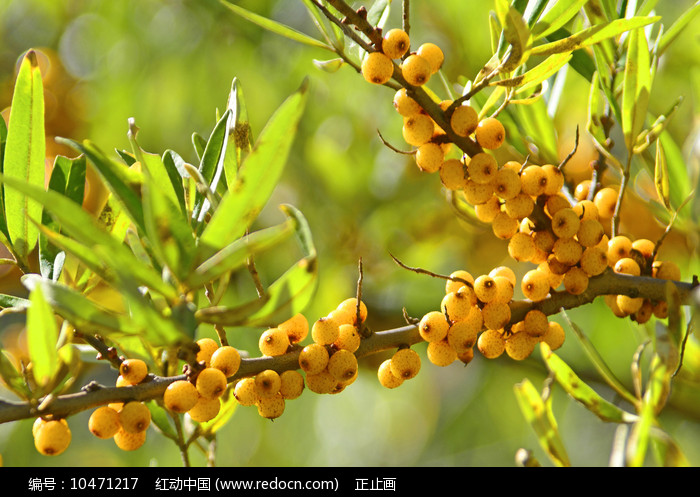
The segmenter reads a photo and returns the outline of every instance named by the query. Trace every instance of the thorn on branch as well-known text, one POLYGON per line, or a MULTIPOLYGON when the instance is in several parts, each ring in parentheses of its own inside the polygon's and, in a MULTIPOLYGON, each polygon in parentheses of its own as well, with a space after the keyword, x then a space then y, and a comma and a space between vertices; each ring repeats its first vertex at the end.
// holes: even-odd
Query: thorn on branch
POLYGON ((561 171, 563 168, 575 154, 577 151, 579 144, 579 126, 577 125, 576 129, 575 142, 573 150, 569 153, 563 161, 558 165, 558 169, 561 171))
POLYGON ((389 254, 396 263, 403 268, 420 274, 425 274, 429 276, 446 280, 454 281, 462 283, 473 289, 473 284, 470 282, 462 278, 438 274, 425 269, 412 267, 408 266, 403 263, 390 253, 389 254))
POLYGON ((409 151, 400 150, 392 145, 387 141, 384 138, 379 130, 377 130, 377 132, 383 144, 388 148, 397 153, 407 155, 415 155, 417 152, 417 150, 409 151))

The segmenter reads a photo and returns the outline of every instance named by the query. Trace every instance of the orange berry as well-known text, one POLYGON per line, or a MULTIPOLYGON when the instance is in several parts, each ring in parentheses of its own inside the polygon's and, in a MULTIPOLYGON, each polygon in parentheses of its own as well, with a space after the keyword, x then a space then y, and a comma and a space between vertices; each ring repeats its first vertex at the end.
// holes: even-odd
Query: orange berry
POLYGON ((389 81, 393 75, 394 65, 389 57, 380 52, 370 52, 363 60, 361 66, 361 72, 366 81, 375 84, 383 84, 389 81))
POLYGON ((489 117, 482 120, 477 127, 476 132, 476 139, 481 147, 492 150, 500 147, 505 142, 505 130, 501 122, 494 118, 489 117))
POLYGON ((391 59, 396 59, 400 58, 408 51, 410 44, 410 39, 408 34, 402 29, 395 28, 388 31, 385 35, 382 42, 382 52, 391 59))

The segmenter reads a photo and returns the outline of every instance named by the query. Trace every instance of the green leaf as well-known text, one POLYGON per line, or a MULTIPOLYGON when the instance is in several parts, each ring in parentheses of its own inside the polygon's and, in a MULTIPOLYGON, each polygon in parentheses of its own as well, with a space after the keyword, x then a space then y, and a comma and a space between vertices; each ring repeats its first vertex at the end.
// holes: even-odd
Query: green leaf
POLYGON ((514 389, 519 406, 527 422, 531 425, 537 436, 541 447, 548 455, 557 466, 564 467, 570 466, 570 462, 563 443, 559 435, 557 424, 551 409, 551 400, 544 401, 530 381, 526 379, 515 385, 514 389))
POLYGON ((202 429, 206 436, 210 436, 215 434, 226 425, 235 412, 239 404, 229 388, 228 394, 222 397, 220 410, 215 418, 205 423, 201 423, 202 429))
POLYGON ((620 423, 633 421, 637 418, 631 414, 626 412, 604 399, 582 380, 576 374, 560 357, 553 353, 546 343, 542 342, 541 345, 542 355, 548 369, 554 376, 556 380, 569 395, 575 400, 581 404, 603 421, 620 423))
POLYGON ((551 8, 545 12, 535 24, 532 29, 533 38, 536 40, 544 37, 556 31, 568 23, 579 11, 588 0, 559 0, 553 4, 551 8))
POLYGON ((531 35, 529 27, 518 10, 514 7, 510 7, 505 18, 505 23, 503 36, 506 42, 510 43, 510 50, 505 61, 501 64, 502 72, 511 72, 521 65, 525 63, 529 55, 528 50, 531 35))
POLYGON ((281 175, 289 153, 304 107, 308 85, 306 80, 301 88, 287 99, 277 110, 268 122, 257 140, 253 149, 243 163, 233 188, 226 192, 203 232, 200 239, 201 243, 219 250, 242 236, 249 227, 269 198, 281 175))
POLYGON ((700 11, 700 1, 697 1, 690 9, 686 10, 662 36, 657 49, 657 56, 661 56, 677 38, 688 25, 691 21, 700 11))
POLYGON ((654 182, 658 196, 662 201, 664 205, 669 211, 671 210, 670 199, 670 186, 667 162, 662 143, 657 143, 654 178, 654 182))
POLYGON ((290 27, 254 13, 234 4, 222 0, 221 3, 236 14, 253 23, 269 31, 287 38, 310 46, 333 51, 333 48, 326 44, 290 27))
POLYGON ((20 373, 15 367, 13 361, 6 350, 0 348, 0 375, 5 385, 17 395, 24 399, 28 399, 31 397, 31 393, 24 379, 20 373))
POLYGON ((58 328, 54 312, 44 296, 40 286, 35 286, 31 291, 29 297, 31 304, 27 311, 27 336, 29 355, 32 365, 33 376, 38 385, 45 387, 53 378, 60 367, 57 350, 58 328))
POLYGON ((644 29, 638 28, 630 32, 622 95, 622 120, 621 124, 627 149, 631 155, 639 134, 644 126, 651 91, 650 56, 644 29))
POLYGON ((20 309, 27 309, 30 305, 30 301, 26 299, 12 295, 0 294, 0 308, 5 309, 9 308, 20 309))
MULTIPOLYGON (((5 241, 9 246, 9 234, 7 230, 7 226, 5 214, 4 199, 4 195, 3 188, 0 188, 0 232, 5 237, 5 241)), ((7 136, 7 127, 4 119, 0 119, 0 175, 3 171, 3 167, 7 136)))
POLYGON ((207 142, 199 133, 194 132, 192 135, 192 141, 194 149, 198 159, 200 162, 207 142))
POLYGON ((187 216, 188 212, 183 184, 183 180, 189 177, 184 165, 185 163, 184 159, 174 151, 170 150, 166 150, 161 159, 164 167, 174 191, 177 203, 183 215, 187 216))
MULTIPOLYGON (((45 169, 45 143, 43 86, 36 53, 30 50, 22 59, 14 90, 9 117, 9 126, 3 163, 3 174, 9 177, 18 179, 32 185, 44 187, 45 169)), ((28 257, 38 241, 38 230, 28 219, 40 219, 42 206, 17 190, 4 191, 5 217, 9 238, 13 251, 23 265, 28 267, 28 257)))
POLYGON ((146 404, 151 414, 151 419, 155 426, 167 437, 173 440, 177 440, 178 439, 176 431, 166 410, 154 402, 147 402, 146 404))
POLYGON ((667 127, 670 121, 670 119, 676 112, 683 100, 683 96, 680 96, 669 110, 663 114, 659 116, 653 124, 639 135, 634 150, 634 154, 641 154, 652 143, 657 140, 660 135, 667 127))
POLYGON ((333 58, 335 59, 323 60, 313 59, 313 64, 319 69, 325 72, 330 73, 334 73, 338 71, 345 63, 342 58, 333 58))
POLYGON ((510 113, 518 124, 519 131, 525 135, 527 140, 535 144, 539 150, 539 156, 548 163, 556 164, 559 160, 557 142, 557 133, 552 119, 547 110, 546 103, 542 100, 538 100, 527 106, 518 106, 514 108, 514 112, 510 113))
POLYGON ((692 189, 687 162, 681 149, 667 130, 663 130, 660 135, 656 146, 661 144, 666 158, 670 187, 670 202, 671 206, 680 206, 688 196, 692 189))
POLYGON ((570 53, 556 54, 550 56, 538 65, 521 75, 511 78, 492 82, 491 85, 505 86, 510 87, 517 87, 516 93, 520 93, 541 83, 561 69, 561 67, 568 63, 572 56, 571 52, 570 53))
POLYGON ((569 52, 590 46, 608 38, 616 36, 624 32, 644 26, 658 21, 661 17, 636 17, 627 19, 619 19, 603 24, 596 25, 586 29, 568 37, 531 48, 531 55, 547 55, 558 53, 569 52))
POLYGON ((108 157, 94 144, 90 140, 85 140, 81 143, 76 141, 62 138, 56 140, 60 142, 66 144, 86 155, 101 175, 109 189, 121 202, 132 220, 141 230, 145 229, 143 214, 143 208, 141 196, 141 186, 143 182, 143 175, 139 170, 125 165, 108 157))

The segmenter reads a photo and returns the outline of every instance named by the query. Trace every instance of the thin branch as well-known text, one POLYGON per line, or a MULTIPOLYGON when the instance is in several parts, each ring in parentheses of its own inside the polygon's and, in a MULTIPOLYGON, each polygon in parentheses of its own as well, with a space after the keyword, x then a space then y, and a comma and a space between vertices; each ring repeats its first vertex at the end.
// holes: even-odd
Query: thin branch
POLYGON ((579 127, 577 124, 576 129, 575 142, 573 150, 569 153, 563 161, 558 165, 558 169, 561 171, 566 164, 570 161, 577 151, 579 144, 579 127))
POLYGON ((386 147, 399 154, 408 155, 415 155, 417 152, 417 150, 407 151, 401 150, 397 148, 392 145, 386 140, 384 138, 380 131, 377 128, 377 132, 382 142, 386 147))

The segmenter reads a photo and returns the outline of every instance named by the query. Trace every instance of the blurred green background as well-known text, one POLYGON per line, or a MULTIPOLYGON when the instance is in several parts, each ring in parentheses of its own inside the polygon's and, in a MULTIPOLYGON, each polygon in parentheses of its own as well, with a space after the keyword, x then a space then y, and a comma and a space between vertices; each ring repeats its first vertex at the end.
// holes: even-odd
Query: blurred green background
MULTIPOLYGON (((393 91, 368 84, 348 66, 333 74, 318 70, 311 61, 334 56, 274 35, 238 17, 215 0, 71 0, 0 0, 0 110, 9 105, 16 64, 22 53, 32 47, 46 54, 47 135, 94 140, 103 150, 128 149, 127 118, 136 118, 141 146, 153 153, 172 148, 190 162, 197 161, 190 141, 193 131, 208 137, 215 122, 215 110, 224 108, 233 76, 241 81, 255 137, 276 108, 308 75, 310 82, 308 103, 284 177, 258 222, 263 227, 283 220, 277 204, 293 203, 307 216, 319 250, 320 290, 306 314, 310 321, 330 312, 340 301, 355 294, 359 257, 364 267, 363 297, 369 308, 368 325, 378 331, 403 325, 402 308, 414 317, 439 308, 444 282, 403 270, 391 260, 390 252, 407 264, 445 274, 464 267, 476 276, 508 262, 505 243, 493 237, 489 226, 468 225, 454 216, 437 177, 420 174, 412 159, 383 147, 376 130, 401 149, 401 120, 392 107, 393 91)), ((547 374, 538 352, 521 364, 504 357, 489 362, 478 356, 466 369, 457 364, 441 369, 428 362, 419 344, 425 362, 419 377, 392 391, 381 388, 375 369, 386 356, 364 358, 359 379, 338 396, 319 396, 307 391, 299 400, 288 402, 284 415, 273 422, 260 418, 254 408, 241 407, 218 438, 217 465, 348 466, 511 466, 517 448, 529 448, 545 464, 549 464, 517 406, 512 386, 527 377, 540 389, 547 374)), ((474 76, 491 55, 487 21, 492 1, 411 1, 411 40, 437 43, 447 55, 443 71, 447 81, 474 76)), ((0 450, 6 466, 181 465, 178 450, 151 428, 146 445, 132 454, 119 451, 111 441, 98 440, 87 431, 88 411, 70 419, 73 447, 57 458, 45 458, 33 449, 30 420, 0 426, 0 450)), ((686 98, 669 128, 688 158, 689 167, 697 167, 698 153, 694 146, 700 113, 700 17, 671 48, 659 67, 649 110, 656 115, 666 111, 680 94, 686 98)), ((614 318, 602 301, 570 313, 625 384, 631 385, 629 365, 637 346, 656 329, 654 319, 644 327, 614 318)), ((573 465, 594 466, 607 465, 616 427, 601 422, 554 387, 552 404, 573 465)), ((560 137, 560 158, 569 153, 576 125, 585 130, 588 82, 569 70, 562 100, 553 118, 560 137)), ((700 463, 700 398, 670 406, 661 418, 694 466, 700 463)), ((316 36, 315 28, 301 1, 247 0, 234 3, 316 36)), ((680 263, 685 278, 698 273, 696 241, 681 231, 663 249, 680 263)), ((559 354, 613 402, 615 396, 597 382, 598 376, 571 334, 559 354)), ((300 255, 293 248, 258 262, 263 281, 270 282, 300 255)), ((693 1, 660 1, 657 11, 669 25, 693 1)), ((593 157, 589 141, 584 140, 567 170, 579 175, 593 157)), ((256 352, 257 333, 246 330, 228 335, 233 345, 256 352)), ((117 374, 95 366, 77 385, 94 378, 110 384, 117 374)), ((401 26, 400 2, 395 2, 387 26, 401 26)), ((0 322, 4 347, 10 342, 15 325, 0 322)), ((647 224, 636 228, 657 237, 664 227, 647 224)), ((443 98, 448 98, 438 80, 430 85, 443 98)), ((204 465, 206 460, 193 450, 193 464, 204 465)), ((530 267, 523 264, 514 267, 520 276, 530 267)), ((57 147, 53 153, 70 153, 57 147)))

